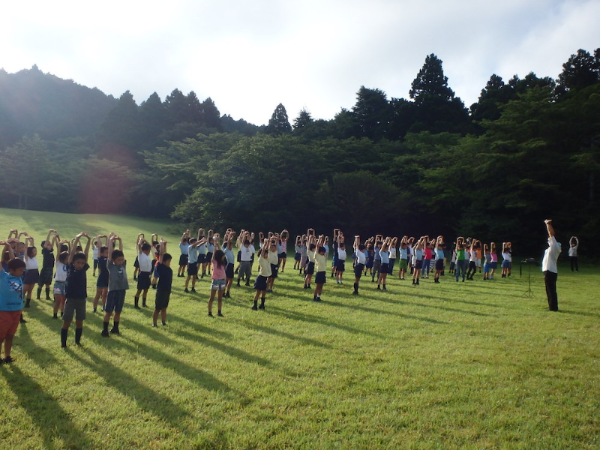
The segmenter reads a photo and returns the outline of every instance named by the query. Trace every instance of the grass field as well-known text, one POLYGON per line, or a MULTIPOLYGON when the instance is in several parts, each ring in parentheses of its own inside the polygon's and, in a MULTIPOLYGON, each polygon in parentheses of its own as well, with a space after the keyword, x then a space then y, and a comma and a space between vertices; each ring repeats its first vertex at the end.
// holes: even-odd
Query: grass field
MULTIPOLYGON (((533 297, 526 297, 527 276, 519 277, 518 266, 510 279, 456 283, 447 275, 439 286, 426 279, 417 287, 393 278, 386 292, 378 292, 368 278, 363 280, 360 298, 351 295, 351 280, 340 286, 328 279, 321 303, 313 303, 298 274, 288 269, 276 284, 276 293, 267 296, 266 311, 251 311, 251 288, 234 288, 223 309, 225 318, 210 319, 206 314, 209 281, 201 280, 195 295, 183 293, 183 279, 175 277, 167 327, 151 329, 151 309, 135 310, 131 293, 122 317, 120 337, 101 338, 102 316, 88 311, 81 348, 74 345, 72 329, 67 350, 60 349, 60 321, 53 320, 50 301, 35 301, 26 314, 29 323, 19 328, 13 350, 14 364, 0 366, 0 444, 4 449, 259 448, 346 448, 600 449, 600 278, 595 267, 585 267, 574 275, 563 264, 558 279, 559 313, 547 312, 542 275, 536 268, 532 273, 533 297)), ((10 228, 25 229, 41 241, 49 228, 57 228, 65 237, 83 230, 93 233, 115 231, 124 238, 127 259, 134 261, 133 241, 139 231, 161 233, 175 244, 177 228, 169 224, 115 216, 84 216, 0 210, 0 235, 7 235, 10 228)), ((89 276, 88 294, 95 292, 95 279, 89 276)))

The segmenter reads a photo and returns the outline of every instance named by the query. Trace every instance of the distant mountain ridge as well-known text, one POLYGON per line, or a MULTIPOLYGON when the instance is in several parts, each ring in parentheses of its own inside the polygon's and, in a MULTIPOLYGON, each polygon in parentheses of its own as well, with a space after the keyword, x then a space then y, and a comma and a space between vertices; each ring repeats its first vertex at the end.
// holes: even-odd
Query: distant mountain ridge
POLYGON ((26 135, 38 134, 42 139, 51 140, 73 137, 91 136, 95 134, 108 113, 118 102, 113 96, 104 94, 100 89, 87 87, 42 71, 35 64, 31 69, 27 69, 11 74, 0 68, 0 148, 13 144, 26 135))

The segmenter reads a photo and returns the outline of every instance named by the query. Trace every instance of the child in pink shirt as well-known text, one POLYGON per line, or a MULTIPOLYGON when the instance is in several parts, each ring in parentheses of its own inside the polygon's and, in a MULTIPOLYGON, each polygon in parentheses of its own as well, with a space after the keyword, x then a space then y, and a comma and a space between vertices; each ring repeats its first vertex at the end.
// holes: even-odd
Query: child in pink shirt
POLYGON ((215 295, 218 291, 218 317, 224 317, 222 313, 222 300, 226 285, 226 276, 227 258, 225 254, 221 249, 219 242, 219 234, 213 235, 215 250, 212 257, 212 273, 211 277, 212 281, 211 286, 211 293, 208 305, 208 317, 214 317, 212 313, 212 306, 215 295))

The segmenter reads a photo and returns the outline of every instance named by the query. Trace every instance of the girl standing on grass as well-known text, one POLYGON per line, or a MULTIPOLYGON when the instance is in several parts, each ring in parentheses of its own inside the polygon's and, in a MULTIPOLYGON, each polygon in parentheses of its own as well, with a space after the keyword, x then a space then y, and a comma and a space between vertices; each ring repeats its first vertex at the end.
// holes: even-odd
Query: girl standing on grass
POLYGON ((278 265, 283 275, 286 263, 287 255, 287 244, 289 237, 289 233, 285 228, 281 233, 279 237, 277 249, 278 253, 278 265))
POLYGON ((511 254, 511 243, 509 242, 505 242, 503 243, 502 254, 503 259, 502 266, 502 278, 507 278, 505 277, 510 276, 511 254))
POLYGON ((42 269, 40 273, 40 278, 38 283, 37 296, 37 300, 41 300, 41 293, 44 286, 45 286, 46 300, 51 300, 50 295, 50 287, 52 283, 54 266, 55 264, 55 259, 53 251, 54 244, 54 240, 57 234, 56 230, 51 229, 48 233, 46 240, 41 243, 43 260, 42 265, 42 269))
POLYGON ((304 289, 311 289, 311 285, 312 277, 315 272, 315 255, 317 251, 316 241, 316 237, 314 235, 310 235, 308 242, 308 248, 307 255, 308 263, 305 272, 304 289))
POLYGON ((160 313, 163 326, 166 326, 167 309, 169 304, 172 284, 173 272, 170 266, 173 257, 167 252, 167 241, 162 238, 160 242, 160 258, 156 266, 159 275, 157 285, 155 303, 155 309, 153 313, 153 327, 157 327, 158 314, 160 313))
POLYGON ((490 275, 489 279, 492 280, 494 279, 494 275, 497 268, 498 254, 497 256, 496 250, 496 246, 494 242, 491 242, 490 247, 490 255, 491 259, 490 270, 490 275))
POLYGON ((53 290, 54 296, 53 319, 58 319, 58 312, 60 308, 61 318, 63 317, 66 297, 66 284, 68 272, 69 251, 62 251, 62 246, 68 244, 68 240, 59 240, 60 238, 56 234, 55 239, 57 251, 57 258, 55 264, 55 280, 53 290))
POLYGON ((265 300, 267 285, 267 280, 271 273, 271 265, 268 260, 268 240, 264 239, 262 248, 261 248, 258 253, 259 273, 254 284, 254 288, 256 291, 254 298, 254 302, 252 310, 256 310, 260 309, 265 310, 265 300), (260 296, 261 302, 260 306, 258 306, 258 300, 260 296))
POLYGON ((230 298, 230 291, 234 278, 234 274, 235 256, 232 249, 233 247, 233 240, 235 236, 235 231, 228 229, 224 237, 223 251, 227 259, 226 276, 226 283, 225 292, 222 296, 226 298, 230 298))
POLYGON ((188 263, 188 255, 190 234, 190 230, 186 230, 182 235, 179 246, 180 250, 179 267, 177 277, 185 277, 185 271, 187 267, 188 263))
POLYGON ((439 235, 435 243, 435 249, 434 249, 436 257, 435 262, 435 272, 434 283, 440 283, 440 276, 444 269, 444 255, 443 246, 444 248, 443 236, 439 235))
POLYGON ((383 291, 387 290, 386 287, 386 278, 389 271, 389 248, 391 244, 391 240, 388 236, 383 242, 381 248, 379 252, 381 263, 379 270, 379 275, 377 283, 377 290, 381 289, 380 285, 383 284, 383 291))
POLYGON ((212 269, 212 273, 211 277, 212 281, 210 298, 208 304, 208 317, 214 317, 212 313, 212 307, 215 295, 218 291, 218 316, 223 318, 222 309, 222 300, 225 290, 227 281, 226 270, 228 263, 227 257, 221 249, 219 242, 221 237, 216 232, 212 237, 214 244, 214 249, 213 254, 211 257, 212 269))
POLYGON ((423 262, 422 273, 424 274, 424 278, 428 279, 432 261, 433 255, 432 246, 432 242, 429 242, 429 238, 427 235, 424 248, 424 257, 423 262))
POLYGON ((423 262, 424 252, 423 250, 425 246, 426 241, 426 237, 421 237, 417 242, 417 243, 413 249, 413 264, 414 268, 413 273, 413 285, 420 285, 419 280, 423 262))
POLYGON ((391 241, 389 248, 389 268, 387 273, 391 275, 393 272, 395 263, 397 256, 398 237, 394 237, 391 241))
POLYGON ((296 236, 295 247, 294 265, 293 269, 296 270, 300 270, 301 252, 301 236, 296 236))
POLYGON ((483 276, 483 280, 488 280, 489 278, 490 269, 491 265, 491 254, 489 250, 488 244, 484 244, 483 249, 484 255, 483 276))
POLYGON ((354 268, 355 279, 354 282, 354 288, 353 295, 359 295, 359 285, 361 277, 367 261, 367 257, 365 251, 365 245, 360 243, 360 236, 356 235, 354 243, 354 252, 356 259, 356 264, 354 268))
POLYGON ((466 270, 466 265, 467 261, 466 258, 466 254, 464 238, 458 237, 456 244, 456 259, 455 278, 457 283, 459 281, 459 277, 462 271, 462 281, 465 282, 466 270))
POLYGON ((318 240, 316 244, 317 250, 314 255, 316 272, 315 281, 316 287, 315 285, 314 296, 313 301, 321 302, 321 298, 323 287, 326 282, 327 266, 327 262, 326 251, 324 245, 325 240, 323 235, 321 235, 318 240))
POLYGON ((399 255, 400 253, 399 271, 398 276, 400 280, 405 280, 405 275, 407 271, 408 265, 408 247, 407 236, 404 236, 400 243, 399 255))
POLYGON ((37 249, 35 246, 33 237, 26 235, 25 242, 29 244, 27 247, 25 256, 26 270, 23 282, 24 294, 26 298, 25 308, 29 308, 30 306, 31 299, 34 286, 39 282, 39 264, 37 258, 37 249))
POLYGON ((336 276, 336 280, 338 284, 343 284, 343 276, 345 269, 345 262, 347 255, 345 247, 344 236, 342 232, 338 230, 337 239, 337 251, 336 276))

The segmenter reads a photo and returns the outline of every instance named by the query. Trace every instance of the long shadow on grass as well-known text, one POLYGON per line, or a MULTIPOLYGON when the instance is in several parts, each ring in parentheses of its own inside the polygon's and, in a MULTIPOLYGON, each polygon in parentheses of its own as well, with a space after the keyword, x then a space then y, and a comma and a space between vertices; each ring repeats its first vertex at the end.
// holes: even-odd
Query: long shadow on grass
POLYGON ((232 319, 236 322, 249 329, 254 330, 260 331, 264 333, 288 339, 294 341, 298 341, 305 345, 314 346, 324 348, 331 349, 333 348, 329 345, 312 339, 296 336, 292 334, 273 329, 262 325, 255 324, 245 320, 240 320, 232 319))
POLYGON ((600 314, 598 314, 591 312, 584 312, 569 310, 561 308, 559 311, 561 313, 573 315, 578 315, 588 317, 600 317, 600 314))
MULTIPOLYGON (((382 311, 377 309, 364 306, 347 304, 331 301, 327 301, 327 304, 335 305, 335 306, 343 308, 347 308, 357 310, 373 313, 388 315, 393 315, 404 318, 414 320, 422 321, 435 324, 442 325, 447 324, 447 322, 437 320, 425 317, 420 317, 401 313, 386 311, 382 311)), ((403 303, 402 301, 397 303, 403 303)))
MULTIPOLYGON (((32 340, 26 325, 22 324, 19 328, 19 333, 18 338, 24 346, 28 346, 32 349, 27 352, 30 359, 40 368, 55 367, 62 368, 62 364, 53 356, 51 352, 45 351, 40 351, 40 347, 32 340)), ((57 334, 57 343, 59 340, 57 334)))
POLYGON ((104 379, 107 385, 116 389, 135 403, 139 405, 140 409, 150 411, 156 416, 171 424, 174 428, 181 428, 183 421, 190 414, 177 405, 167 396, 158 393, 138 382, 136 378, 124 371, 107 360, 102 358, 89 348, 84 348, 83 351, 85 355, 89 356, 90 361, 67 348, 66 352, 81 365, 96 373, 104 379))
POLYGON ((326 326, 339 329, 343 331, 355 334, 372 336, 371 337, 383 339, 385 337, 380 334, 371 331, 363 330, 329 321, 320 316, 306 314, 295 311, 283 309, 276 306, 268 305, 267 312, 269 313, 282 316, 292 320, 304 321, 303 322, 320 324, 326 326))
POLYGON ((86 437, 85 433, 76 426, 72 421, 69 414, 63 409, 58 401, 46 392, 42 386, 37 383, 13 364, 10 368, 2 366, 2 373, 12 390, 18 397, 19 405, 25 409, 42 436, 44 441, 44 448, 50 449, 59 448, 92 448, 92 444, 86 437), (64 445, 55 443, 55 441, 64 440, 64 445))
MULTIPOLYGON (((245 399, 245 396, 231 388, 226 384, 204 371, 183 362, 166 353, 127 336, 125 339, 119 337, 112 339, 109 345, 122 348, 131 353, 139 352, 144 357, 155 362, 165 368, 172 370, 182 377, 188 380, 202 388, 227 394, 233 393, 240 397, 240 399, 245 399)), ((143 327, 137 324, 131 324, 127 327, 142 333, 146 331, 143 327)), ((176 342, 163 335, 162 340, 170 340, 175 343, 176 342)), ((155 339, 160 336, 151 336, 155 339)))
MULTIPOLYGON (((417 306, 427 308, 431 308, 436 309, 453 312, 470 314, 478 316, 490 316, 489 314, 481 313, 473 311, 464 310, 434 305, 429 305, 415 302, 411 301, 395 300, 390 300, 379 297, 372 297, 369 299, 373 300, 393 304, 400 305, 417 306)), ((437 297, 430 297, 435 299, 437 297)), ((445 321, 440 323, 446 323, 445 321)))
MULTIPOLYGON (((208 346, 246 362, 253 363, 280 371, 290 376, 297 376, 297 374, 277 367, 278 366, 267 359, 256 356, 234 347, 215 341, 204 335, 197 335, 182 329, 178 329, 175 335, 194 342, 198 342, 208 346)), ((155 334, 155 330, 141 326, 138 324, 131 324, 131 327, 141 333, 145 333, 152 338, 156 338, 155 334)), ((162 333, 161 338, 175 344, 180 344, 180 343, 162 333)), ((209 334, 212 330, 207 331, 209 334)))

